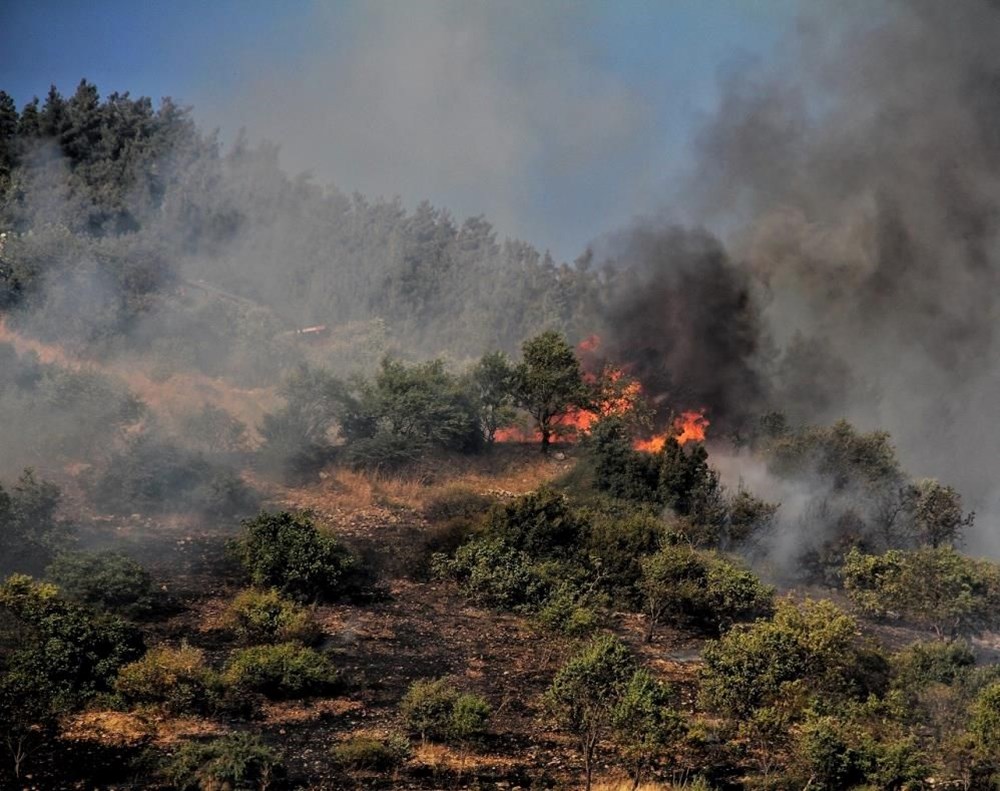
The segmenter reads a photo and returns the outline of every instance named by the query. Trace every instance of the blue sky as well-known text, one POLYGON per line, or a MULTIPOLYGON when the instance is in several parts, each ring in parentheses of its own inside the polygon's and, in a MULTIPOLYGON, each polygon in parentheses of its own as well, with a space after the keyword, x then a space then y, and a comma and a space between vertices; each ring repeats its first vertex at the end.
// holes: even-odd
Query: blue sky
POLYGON ((518 235, 567 259, 577 255, 589 239, 661 204, 687 161, 687 142, 715 106, 719 75, 771 57, 777 43, 791 31, 804 0, 627 0, 607 3, 505 0, 489 3, 375 1, 326 3, 291 0, 158 1, 0 0, 0 86, 22 104, 54 83, 68 94, 84 76, 106 94, 114 90, 193 104, 198 121, 230 138, 243 126, 253 139, 270 138, 281 145, 283 162, 290 171, 309 170, 318 181, 377 195, 400 194, 409 205, 426 196, 460 216, 485 212, 503 234, 518 235))

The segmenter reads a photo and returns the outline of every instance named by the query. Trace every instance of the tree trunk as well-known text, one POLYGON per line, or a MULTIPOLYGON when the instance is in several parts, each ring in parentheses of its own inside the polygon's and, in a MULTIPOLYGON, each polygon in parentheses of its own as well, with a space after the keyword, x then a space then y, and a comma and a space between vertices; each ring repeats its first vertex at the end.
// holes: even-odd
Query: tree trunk
POLYGON ((548 453, 551 442, 551 432, 549 428, 545 427, 540 429, 541 437, 541 451, 544 455, 548 453))

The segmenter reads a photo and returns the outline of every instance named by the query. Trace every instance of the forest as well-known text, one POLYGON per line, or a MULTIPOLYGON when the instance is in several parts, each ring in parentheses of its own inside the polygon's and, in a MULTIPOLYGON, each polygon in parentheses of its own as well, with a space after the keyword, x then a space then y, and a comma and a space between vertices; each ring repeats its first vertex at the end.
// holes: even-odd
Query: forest
POLYGON ((814 339, 798 337, 780 348, 761 343, 752 288, 707 232, 657 228, 606 259, 589 250, 570 264, 497 232, 484 216, 458 220, 444 208, 343 192, 282 171, 274 145, 220 142, 176 102, 107 94, 85 79, 68 98, 55 90, 21 107, 0 91, 0 786, 5 788, 316 789, 869 789, 997 789, 1000 772, 1000 563, 962 551, 978 520, 954 484, 908 471, 889 433, 834 418, 837 358, 814 339), (678 281, 653 279, 643 251, 668 245, 685 263, 678 281), (662 339, 647 324, 670 306, 676 336, 662 339))

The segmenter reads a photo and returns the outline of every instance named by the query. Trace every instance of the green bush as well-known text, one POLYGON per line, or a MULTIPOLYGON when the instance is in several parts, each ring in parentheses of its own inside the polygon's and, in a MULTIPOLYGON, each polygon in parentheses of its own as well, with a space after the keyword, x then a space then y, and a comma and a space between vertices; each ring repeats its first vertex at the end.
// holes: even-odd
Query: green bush
POLYGON ((500 540, 534 560, 546 558, 568 558, 576 556, 584 545, 589 531, 589 524, 571 509, 567 500, 563 495, 550 488, 543 487, 538 490, 524 495, 510 502, 495 505, 489 514, 486 527, 487 535, 500 540))
POLYGON ((657 553, 644 558, 641 564, 642 572, 639 588, 644 597, 647 619, 647 640, 651 639, 655 625, 670 617, 680 624, 718 632, 736 623, 767 615, 772 611, 774 589, 762 583, 752 572, 738 567, 714 552, 698 550, 683 546, 665 546, 657 553))
POLYGON ((438 576, 456 580, 464 593, 480 605, 501 610, 518 610, 535 608, 546 597, 549 586, 535 568, 526 554, 497 539, 478 539, 470 542, 459 548, 452 560, 442 555, 434 559, 434 570, 438 576))
POLYGON ((157 705, 174 714, 191 713, 206 713, 212 711, 218 701, 220 682, 218 678, 205 663, 203 651, 187 646, 178 648, 160 647, 149 650, 143 658, 121 667, 115 682, 115 689, 129 704, 148 704, 157 705))
POLYGON ((51 483, 38 480, 31 469, 26 469, 15 485, 8 490, 0 484, 0 576, 11 572, 34 573, 40 571, 56 552, 65 546, 69 533, 67 526, 55 517, 61 494, 59 488, 51 483))
POLYGON ((403 737, 393 735, 383 739, 366 736, 351 736, 333 747, 331 753, 333 761, 338 767, 355 770, 386 771, 394 769, 405 763, 410 758, 411 750, 409 742, 403 737))
POLYGON ((336 689, 338 679, 337 672, 332 663, 325 655, 315 650, 293 643, 256 646, 237 651, 228 662, 223 673, 223 678, 226 684, 260 693, 272 699, 294 698, 327 693, 336 689))
POLYGON ((632 507, 611 506, 600 510, 588 510, 586 517, 592 526, 588 536, 586 549, 592 561, 599 569, 604 581, 604 586, 616 601, 627 607, 638 607, 641 603, 641 595, 636 586, 642 575, 641 561, 646 556, 655 552, 665 539, 666 526, 662 519, 652 513, 639 511, 632 507))
POLYGON ((186 743, 168 760, 163 768, 163 773, 171 786, 181 791, 224 791, 228 789, 253 789, 264 791, 283 775, 284 771, 281 757, 277 752, 267 746, 258 736, 247 733, 235 733, 203 743, 186 743))
POLYGON ((307 645, 316 643, 322 634, 311 612, 301 605, 284 597, 275 589, 262 589, 250 588, 240 592, 227 608, 225 619, 227 626, 240 641, 247 644, 278 642, 300 642, 307 645))
POLYGON ((573 637, 581 637, 590 634, 597 628, 599 619, 596 611, 571 584, 563 584, 554 590, 538 610, 537 620, 546 629, 573 637))
POLYGON ((54 707, 72 707, 100 692, 109 691, 120 667, 140 657, 145 650, 141 632, 117 616, 93 611, 61 598, 55 586, 36 582, 24 575, 13 575, 0 586, 0 608, 14 620, 16 643, 6 658, 9 672, 50 689, 54 707))
POLYGON ((75 601, 135 617, 147 615, 154 608, 155 598, 151 577, 139 563, 121 553, 111 552, 90 553, 74 552, 60 554, 46 570, 46 576, 58 585, 62 594, 75 601))
POLYGON ((464 693, 445 678, 431 681, 423 680, 412 683, 400 705, 401 715, 408 728, 425 739, 460 742, 473 740, 485 733, 491 711, 487 701, 471 693, 464 693))
POLYGON ((123 450, 112 455, 104 469, 91 483, 91 495, 96 505, 117 513, 195 510, 214 515, 231 516, 246 514, 256 507, 256 496, 237 475, 208 461, 201 454, 195 454, 148 434, 143 434, 132 439, 123 450))
POLYGON ((263 512, 254 518, 243 521, 243 533, 232 545, 233 552, 252 583, 262 587, 274 587, 296 598, 305 600, 326 599, 350 592, 357 565, 357 559, 332 536, 317 529, 310 515, 304 512, 292 513, 284 511, 276 513, 263 512))

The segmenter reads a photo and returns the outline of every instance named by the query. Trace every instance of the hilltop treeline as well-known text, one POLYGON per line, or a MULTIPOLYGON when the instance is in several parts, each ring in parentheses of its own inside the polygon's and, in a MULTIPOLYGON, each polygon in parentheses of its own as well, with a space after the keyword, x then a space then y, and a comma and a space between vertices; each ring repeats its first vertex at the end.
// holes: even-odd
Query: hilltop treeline
MULTIPOLYGON (((129 331, 142 338, 141 322, 164 311, 160 296, 177 293, 179 277, 199 278, 261 306, 275 315, 244 317, 246 324, 268 320, 279 328, 382 319, 407 350, 472 355, 490 347, 511 350, 540 329, 556 328, 572 336, 588 333, 609 274, 592 270, 585 261, 571 267, 518 240, 501 240, 484 216, 460 221, 425 201, 409 212, 398 198, 373 200, 315 184, 308 176, 292 177, 280 169, 276 146, 251 146, 241 137, 229 147, 196 126, 189 109, 165 98, 156 109, 150 99, 114 93, 102 98, 96 86, 84 80, 69 98, 54 89, 19 109, 10 96, 0 91, 0 231, 7 232, 0 253, 0 307, 24 308, 47 317, 34 323, 46 334, 100 342, 129 331)), ((160 315, 156 335, 169 331, 160 315)))

